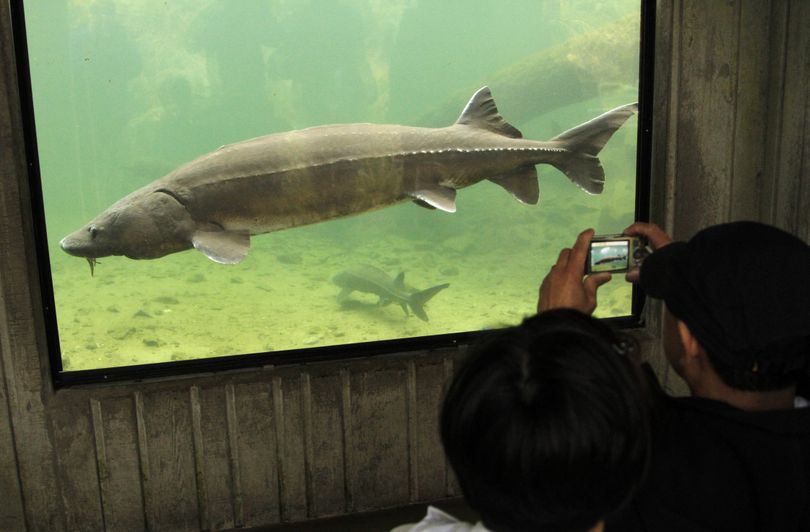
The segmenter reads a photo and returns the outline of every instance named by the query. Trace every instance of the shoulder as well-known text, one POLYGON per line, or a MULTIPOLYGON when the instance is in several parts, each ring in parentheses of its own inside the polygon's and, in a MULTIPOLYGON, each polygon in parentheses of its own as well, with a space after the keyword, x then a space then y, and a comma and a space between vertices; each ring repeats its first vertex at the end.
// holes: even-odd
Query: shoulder
POLYGON ((425 517, 417 523, 401 525, 392 530, 391 532, 489 532, 481 523, 472 524, 459 520, 453 516, 433 506, 429 506, 425 517))

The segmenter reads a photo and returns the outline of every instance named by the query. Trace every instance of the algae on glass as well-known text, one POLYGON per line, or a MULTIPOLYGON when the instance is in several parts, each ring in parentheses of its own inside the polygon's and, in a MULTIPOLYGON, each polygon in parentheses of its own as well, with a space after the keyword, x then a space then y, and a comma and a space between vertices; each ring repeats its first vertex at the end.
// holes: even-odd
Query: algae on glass
MULTIPOLYGON (((454 122, 472 93, 489 85, 501 115, 528 139, 546 140, 605 111, 638 99, 639 1, 442 0, 294 0, 138 2, 55 0, 25 5, 38 143, 59 337, 64 369, 75 370, 472 331, 514 324, 535 310, 538 284, 562 247, 570 246, 580 229, 593 226, 599 233, 617 233, 634 220, 636 119, 632 117, 611 139, 599 155, 607 177, 602 195, 587 195, 552 166, 538 165, 540 196, 537 206, 520 204, 500 187, 485 181, 458 191, 455 214, 426 209, 409 202, 369 213, 253 237, 249 256, 238 265, 217 265, 192 250, 154 260, 100 259, 92 277, 86 261, 64 254, 57 242, 119 199, 219 146, 269 134, 324 124, 373 123, 442 128, 454 122), (424 304, 428 322, 371 292, 356 291, 341 299, 335 275, 369 265, 395 283, 400 272, 409 292, 450 284, 424 304)), ((630 314, 630 288, 618 277, 600 290, 600 316, 630 314)))

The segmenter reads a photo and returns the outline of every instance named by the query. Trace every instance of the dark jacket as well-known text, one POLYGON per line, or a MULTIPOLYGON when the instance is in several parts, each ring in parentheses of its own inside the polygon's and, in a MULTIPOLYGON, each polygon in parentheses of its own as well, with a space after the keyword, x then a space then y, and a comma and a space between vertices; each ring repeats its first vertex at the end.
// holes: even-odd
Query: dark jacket
POLYGON ((700 532, 704 531, 755 532, 779 532, 810 531, 810 407, 780 411, 746 412, 720 402, 695 397, 673 398, 660 393, 653 412, 653 457, 648 475, 639 492, 631 503, 607 522, 607 531, 700 532))

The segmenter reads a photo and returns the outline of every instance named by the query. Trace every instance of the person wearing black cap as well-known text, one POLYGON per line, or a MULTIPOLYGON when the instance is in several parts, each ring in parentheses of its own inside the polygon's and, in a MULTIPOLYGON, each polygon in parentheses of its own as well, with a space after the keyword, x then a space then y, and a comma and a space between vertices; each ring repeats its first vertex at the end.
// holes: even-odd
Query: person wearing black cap
MULTIPOLYGON (((637 281, 649 296, 665 301, 664 348, 670 364, 689 386, 691 397, 671 397, 660 392, 652 411, 653 457, 647 479, 630 505, 607 520, 607 531, 810 531, 810 409, 801 395, 806 393, 810 368, 810 246, 780 229, 753 222, 735 222, 711 227, 697 233, 689 242, 673 242, 660 228, 651 224, 633 224, 624 233, 646 237, 655 251, 645 259, 640 271, 628 273, 628 280, 637 281)), ((568 264, 583 259, 593 232, 583 231, 572 250, 565 250, 542 284, 538 310, 570 306, 591 313, 596 305, 596 290, 610 278, 604 274, 584 278, 583 271, 568 264)))

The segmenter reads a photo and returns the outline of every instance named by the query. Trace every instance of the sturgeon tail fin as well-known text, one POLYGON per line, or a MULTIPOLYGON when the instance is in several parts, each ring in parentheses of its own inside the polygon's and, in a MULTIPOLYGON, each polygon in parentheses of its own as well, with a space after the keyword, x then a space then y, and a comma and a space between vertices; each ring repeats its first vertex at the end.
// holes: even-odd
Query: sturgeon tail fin
POLYGON ((427 302, 429 300, 440 291, 450 286, 448 282, 443 284, 434 286, 430 288, 411 294, 408 302, 414 314, 422 320, 425 321, 429 321, 426 313, 423 307, 427 302))
POLYGON ((638 103, 631 103, 611 110, 591 120, 564 132, 550 140, 561 143, 566 150, 570 152, 569 156, 561 159, 553 164, 577 185, 590 194, 598 194, 602 192, 605 180, 604 171, 598 157, 599 153, 614 133, 632 116, 638 112, 638 103))

